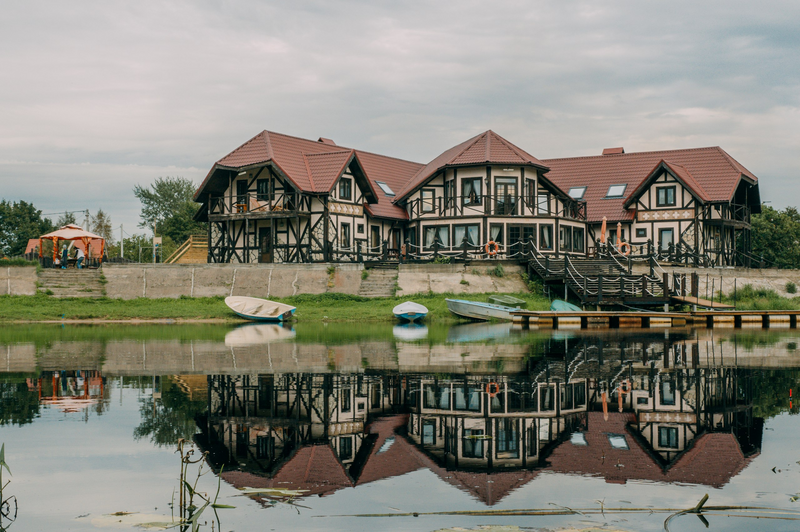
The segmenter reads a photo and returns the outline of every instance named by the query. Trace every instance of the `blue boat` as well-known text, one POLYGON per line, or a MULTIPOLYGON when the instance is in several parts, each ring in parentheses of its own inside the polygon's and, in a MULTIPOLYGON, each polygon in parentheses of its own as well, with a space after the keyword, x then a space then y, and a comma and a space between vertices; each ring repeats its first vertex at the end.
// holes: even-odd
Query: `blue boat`
POLYGON ((225 304, 234 312, 241 317, 255 321, 272 322, 281 322, 289 320, 295 312, 296 307, 263 299, 243 296, 233 296, 225 298, 225 304))
POLYGON ((493 319, 512 320, 510 312, 518 310, 518 308, 510 307, 488 303, 464 300, 446 299, 448 309, 455 315, 466 318, 476 320, 488 320, 493 319))
POLYGON ((403 321, 410 321, 408 322, 420 321, 426 317, 428 310, 425 306, 409 301, 400 304, 394 307, 393 312, 394 316, 403 321))

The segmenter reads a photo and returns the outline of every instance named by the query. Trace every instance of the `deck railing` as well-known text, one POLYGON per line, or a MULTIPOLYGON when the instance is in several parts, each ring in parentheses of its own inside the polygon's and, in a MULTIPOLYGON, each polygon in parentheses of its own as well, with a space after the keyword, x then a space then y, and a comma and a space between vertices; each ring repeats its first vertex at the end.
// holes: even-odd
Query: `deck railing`
POLYGON ((419 198, 409 201, 407 205, 410 219, 429 217, 458 217, 481 216, 513 216, 517 215, 551 217, 555 217, 578 220, 586 220, 586 202, 568 201, 562 203, 562 208, 558 210, 540 209, 535 198, 524 195, 474 195, 448 197, 440 196, 432 198, 419 198))
POLYGON ((252 193, 230 196, 212 197, 209 203, 209 215, 237 215, 251 213, 255 214, 278 215, 297 212, 300 205, 300 194, 295 192, 277 192, 267 195, 252 193))

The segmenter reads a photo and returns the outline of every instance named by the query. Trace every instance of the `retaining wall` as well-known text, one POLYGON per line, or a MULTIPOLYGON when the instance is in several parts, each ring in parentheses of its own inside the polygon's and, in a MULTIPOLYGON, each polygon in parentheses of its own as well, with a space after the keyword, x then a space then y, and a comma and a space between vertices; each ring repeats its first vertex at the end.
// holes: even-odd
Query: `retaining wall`
MULTIPOLYGON (((706 293, 710 299, 712 292, 718 294, 721 282, 724 295, 733 294, 735 283, 736 289, 741 289, 744 285, 749 284, 755 288, 771 289, 784 297, 797 297, 800 293, 791 294, 786 291, 786 283, 793 282, 800 290, 800 269, 755 269, 733 268, 715 268, 699 269, 682 267, 674 268, 664 268, 669 274, 678 273, 687 274, 687 283, 690 283, 689 276, 693 273, 698 273, 699 289, 699 297, 706 298, 706 293)), ((649 267, 641 264, 634 264, 632 271, 636 274, 649 273, 649 267)))
POLYGON ((35 266, 15 266, 10 267, 4 267, 0 268, 0 295, 35 295, 37 290, 37 272, 35 266))

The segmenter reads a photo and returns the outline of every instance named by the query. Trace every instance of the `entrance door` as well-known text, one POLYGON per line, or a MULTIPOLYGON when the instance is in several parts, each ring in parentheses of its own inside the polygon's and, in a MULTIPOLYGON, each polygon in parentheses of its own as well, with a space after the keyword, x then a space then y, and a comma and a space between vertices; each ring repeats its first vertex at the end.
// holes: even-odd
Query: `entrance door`
POLYGON ((399 254, 401 242, 401 233, 400 229, 392 229, 391 232, 390 249, 394 257, 399 254))
POLYGON ((375 253, 380 252, 381 248, 380 226, 373 225, 371 228, 370 246, 371 250, 370 251, 375 253))
POLYGON ((517 182, 515 178, 506 178, 498 177, 495 181, 496 207, 495 215, 512 215, 516 214, 517 196, 517 182))
POLYGON ((247 186, 248 184, 246 179, 236 181, 236 189, 237 193, 236 206, 235 212, 246 212, 248 207, 247 194, 247 186))
POLYGON ((273 263, 273 256, 272 233, 271 227, 263 227, 259 229, 258 237, 259 239, 259 263, 273 263))

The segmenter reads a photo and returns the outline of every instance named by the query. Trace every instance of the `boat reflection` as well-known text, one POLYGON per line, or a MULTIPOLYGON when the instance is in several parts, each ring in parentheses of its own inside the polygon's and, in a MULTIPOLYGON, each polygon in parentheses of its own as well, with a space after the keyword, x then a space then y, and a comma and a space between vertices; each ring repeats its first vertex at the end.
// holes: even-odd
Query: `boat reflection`
POLYGON ((393 326, 392 332, 394 337, 399 340, 407 342, 412 342, 426 339, 428 335, 428 327, 424 324, 413 322, 408 322, 393 326))
POLYGON ((454 325, 449 328, 447 334, 447 342, 456 343, 474 342, 490 340, 501 340, 511 336, 512 324, 507 322, 499 323, 476 322, 472 323, 454 325))
POLYGON ((296 334, 293 328, 289 325, 270 323, 254 323, 240 326, 232 330, 225 335, 224 343, 228 347, 244 347, 262 345, 268 344, 273 342, 289 340, 295 338, 296 334))

